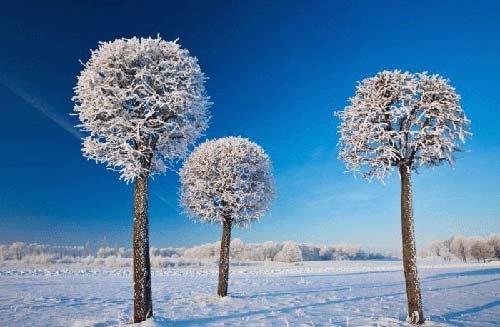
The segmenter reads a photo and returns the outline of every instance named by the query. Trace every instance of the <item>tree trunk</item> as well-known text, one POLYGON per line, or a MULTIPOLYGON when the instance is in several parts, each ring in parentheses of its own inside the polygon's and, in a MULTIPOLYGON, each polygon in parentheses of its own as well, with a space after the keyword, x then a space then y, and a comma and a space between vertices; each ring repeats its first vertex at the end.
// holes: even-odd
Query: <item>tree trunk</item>
POLYGON ((412 197, 411 174, 409 167, 403 165, 399 168, 401 179, 401 216, 402 238, 402 246, 403 262, 406 285, 406 290, 408 306, 408 315, 411 323, 419 325, 424 323, 424 318, 421 298, 421 294, 416 262, 416 249, 414 231, 414 222, 412 204, 412 197))
POLYGON ((148 181, 149 177, 147 174, 137 177, 135 182, 134 199, 133 247, 134 292, 134 323, 142 322, 153 315, 152 307, 151 284, 151 273, 149 251, 148 201, 148 181))
POLYGON ((230 249, 231 227, 231 220, 225 219, 223 222, 223 228, 221 242, 220 260, 219 267, 219 272, 218 289, 217 294, 222 297, 227 296, 228 285, 229 273, 230 249))

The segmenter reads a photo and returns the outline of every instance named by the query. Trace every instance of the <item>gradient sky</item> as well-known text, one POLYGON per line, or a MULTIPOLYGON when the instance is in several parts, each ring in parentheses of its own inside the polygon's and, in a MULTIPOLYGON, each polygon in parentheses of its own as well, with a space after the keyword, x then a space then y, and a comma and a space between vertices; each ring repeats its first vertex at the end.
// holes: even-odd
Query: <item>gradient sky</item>
MULTIPOLYGON (((196 57, 208 77, 207 90, 213 101, 211 125, 203 139, 232 135, 248 137, 263 146, 274 162, 277 197, 271 212, 246 230, 235 230, 233 236, 252 242, 289 240, 313 243, 356 243, 370 249, 397 249, 400 243, 399 180, 396 173, 383 185, 376 181, 370 183, 345 172, 343 163, 337 159, 337 121, 332 112, 343 108, 354 93, 356 82, 385 69, 427 71, 448 77, 461 95, 463 108, 472 122, 473 137, 465 146, 468 152, 459 154, 455 169, 445 165, 432 170, 424 169, 414 176, 414 199, 417 245, 424 245, 433 239, 443 239, 455 234, 488 235, 500 230, 500 1, 400 1, 300 1, 173 1, 145 2, 96 0, 71 3, 10 1, 1 5, 0 17, 0 243, 22 241, 60 244, 131 245, 132 186, 118 180, 118 174, 81 157, 79 134, 74 128, 71 97, 78 73, 98 42, 123 37, 160 35, 166 40, 176 39, 196 57)), ((156 246, 183 246, 218 241, 221 227, 194 222, 182 214, 178 204, 178 175, 171 172, 152 181, 150 201, 151 243, 156 246)))

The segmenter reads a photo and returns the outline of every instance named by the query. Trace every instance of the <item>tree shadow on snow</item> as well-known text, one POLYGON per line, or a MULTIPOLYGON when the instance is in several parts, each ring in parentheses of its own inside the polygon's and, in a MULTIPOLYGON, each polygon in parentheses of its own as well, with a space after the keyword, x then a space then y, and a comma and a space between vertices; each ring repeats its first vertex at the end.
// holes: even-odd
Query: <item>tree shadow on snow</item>
MULTIPOLYGON (((237 294, 231 295, 232 298, 249 299, 267 297, 292 296, 302 294, 321 293, 336 292, 359 288, 360 289, 385 288, 395 286, 404 286, 404 282, 402 280, 401 282, 381 284, 374 283, 370 284, 358 284, 341 287, 340 286, 334 287, 301 288, 284 291, 253 294, 249 295, 241 294, 237 294)), ((488 280, 447 287, 433 287, 421 290, 424 292, 432 292, 476 286, 488 283, 500 281, 500 277, 488 280)))
MULTIPOLYGON (((451 312, 443 315, 433 317, 433 321, 441 322, 454 325, 460 327, 466 326, 463 320, 461 320, 462 316, 467 315, 473 315, 481 311, 494 308, 500 306, 500 300, 496 300, 482 305, 455 312, 451 312)), ((474 315, 470 319, 475 320, 474 315)))
POLYGON ((327 277, 332 276, 330 277, 345 276, 366 275, 376 274, 383 273, 390 273, 399 272, 402 270, 386 270, 382 271, 368 271, 362 272, 340 273, 335 273, 313 274, 305 274, 297 275, 281 276, 284 278, 288 278, 292 279, 297 278, 321 277, 327 277))
POLYGON ((347 303, 378 298, 400 296, 406 294, 403 292, 399 292, 395 293, 392 293, 380 295, 357 297, 349 299, 345 299, 333 300, 316 303, 292 306, 280 308, 266 309, 250 311, 242 313, 236 313, 218 316, 198 318, 183 320, 170 321, 170 326, 201 326, 207 324, 229 319, 241 319, 256 315, 266 315, 280 313, 288 313, 296 310, 309 308, 313 308, 337 304, 347 303))
POLYGON ((446 273, 429 276, 425 278, 426 280, 441 279, 457 277, 465 277, 472 276, 485 275, 500 274, 500 268, 492 268, 488 269, 478 269, 466 271, 457 272, 453 273, 446 273))
POLYGON ((328 292, 333 292, 347 290, 352 287, 320 287, 318 288, 305 288, 279 292, 269 293, 264 293, 248 295, 241 294, 231 295, 232 298, 239 298, 246 299, 266 297, 290 296, 301 294, 321 293, 328 292))
POLYGON ((460 311, 448 313, 444 315, 443 314, 443 318, 447 319, 455 319, 468 314, 474 314, 484 310, 490 309, 495 307, 500 306, 500 300, 496 300, 482 305, 470 308, 460 311))
POLYGON ((446 290, 462 288, 480 285, 493 282, 500 281, 500 278, 493 278, 495 279, 485 280, 487 281, 474 282, 472 283, 459 285, 447 287, 440 287, 432 288, 425 290, 423 290, 423 292, 432 291, 442 291, 446 290))

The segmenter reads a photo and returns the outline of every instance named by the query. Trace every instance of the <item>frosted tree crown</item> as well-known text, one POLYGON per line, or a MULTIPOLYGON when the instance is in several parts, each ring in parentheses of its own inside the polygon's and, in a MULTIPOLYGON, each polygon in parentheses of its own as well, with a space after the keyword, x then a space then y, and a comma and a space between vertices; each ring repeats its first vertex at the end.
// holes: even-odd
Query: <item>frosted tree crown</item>
POLYGON ((420 166, 434 167, 446 161, 453 165, 455 151, 460 151, 459 142, 465 143, 465 137, 471 134, 469 130, 470 123, 460 105, 460 97, 450 85, 448 80, 438 75, 430 75, 424 73, 413 74, 396 70, 379 72, 375 77, 365 79, 358 84, 354 98, 350 98, 350 105, 336 115, 342 120, 339 129, 340 136, 339 145, 340 149, 339 158, 344 160, 348 169, 367 178, 376 177, 382 179, 389 174, 393 168, 403 165, 409 169, 415 170, 420 166))
POLYGON ((132 38, 100 43, 98 49, 92 51, 91 56, 78 78, 74 96, 75 110, 81 122, 78 127, 91 134, 84 138, 82 151, 86 158, 105 163, 109 169, 120 171, 122 179, 128 182, 141 175, 151 175, 164 172, 169 164, 175 159, 185 157, 189 148, 207 128, 209 116, 208 109, 211 104, 205 92, 205 78, 195 57, 190 56, 188 50, 181 48, 177 41, 169 42, 158 38, 132 38))
POLYGON ((207 141, 197 147, 185 162, 183 167, 180 171, 181 184, 181 202, 187 214, 197 219, 213 223, 221 223, 226 219, 240 226, 246 226, 253 220, 259 218, 269 210, 274 194, 271 161, 261 147, 247 139, 236 137, 227 137, 219 139, 207 141))

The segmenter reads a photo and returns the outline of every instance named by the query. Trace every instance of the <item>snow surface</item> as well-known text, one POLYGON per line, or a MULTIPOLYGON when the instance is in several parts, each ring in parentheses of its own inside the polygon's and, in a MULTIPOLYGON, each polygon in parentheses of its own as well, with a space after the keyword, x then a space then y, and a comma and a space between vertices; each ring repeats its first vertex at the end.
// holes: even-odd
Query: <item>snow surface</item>
MULTIPOLYGON (((403 273, 401 261, 325 261, 289 264, 273 262, 249 263, 231 267, 229 297, 221 299, 216 296, 217 276, 216 267, 173 267, 153 271, 153 303, 155 318, 137 325, 142 327, 193 326, 407 326, 403 273)), ((0 273, 0 326, 73 326, 127 326, 132 316, 132 276, 129 269, 108 271, 78 270, 60 266, 43 269, 1 268, 0 273)), ((481 264, 444 264, 440 262, 420 260, 419 268, 424 306, 428 326, 499 327, 500 307, 500 262, 481 264)))

